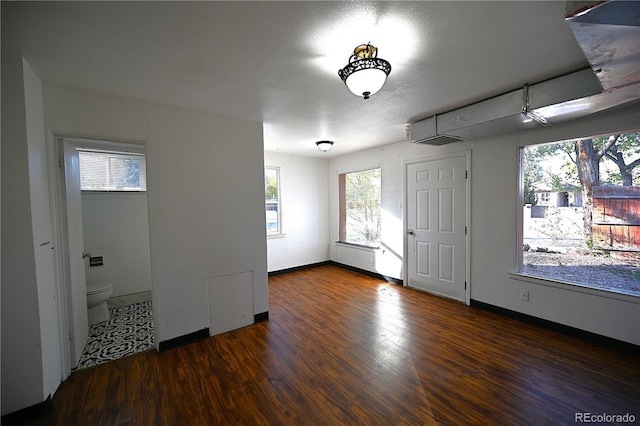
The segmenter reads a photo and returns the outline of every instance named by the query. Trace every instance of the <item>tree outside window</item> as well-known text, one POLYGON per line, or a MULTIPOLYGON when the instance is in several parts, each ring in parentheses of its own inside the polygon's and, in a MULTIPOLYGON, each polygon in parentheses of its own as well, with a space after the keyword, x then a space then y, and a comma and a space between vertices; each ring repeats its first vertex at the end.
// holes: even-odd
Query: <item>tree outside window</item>
POLYGON ((111 157, 109 160, 109 166, 110 172, 109 177, 111 186, 119 188, 140 188, 140 179, 141 159, 137 158, 117 158, 111 157))
POLYGON ((340 192, 340 241, 348 243, 372 247, 376 247, 380 245, 381 222, 381 168, 342 174, 339 176, 340 192))
POLYGON ((631 132, 523 147, 521 156, 522 190, 524 205, 522 210, 523 248, 520 272, 586 286, 640 296, 640 186, 640 132, 631 132))

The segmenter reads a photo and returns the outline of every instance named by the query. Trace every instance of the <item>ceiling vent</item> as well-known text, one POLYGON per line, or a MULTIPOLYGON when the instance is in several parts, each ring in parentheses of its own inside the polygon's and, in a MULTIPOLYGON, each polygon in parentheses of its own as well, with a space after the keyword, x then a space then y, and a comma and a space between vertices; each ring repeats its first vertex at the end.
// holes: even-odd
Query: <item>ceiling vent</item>
POLYGON ((463 139, 449 136, 440 135, 438 136, 430 137, 413 141, 414 143, 423 144, 433 145, 438 146, 448 144, 454 142, 459 142, 463 139))
POLYGON ((437 117, 435 116, 430 118, 416 122, 411 124, 407 124, 407 140, 419 144, 425 144, 438 146, 456 142, 463 141, 463 138, 447 135, 441 135, 437 133, 437 117))

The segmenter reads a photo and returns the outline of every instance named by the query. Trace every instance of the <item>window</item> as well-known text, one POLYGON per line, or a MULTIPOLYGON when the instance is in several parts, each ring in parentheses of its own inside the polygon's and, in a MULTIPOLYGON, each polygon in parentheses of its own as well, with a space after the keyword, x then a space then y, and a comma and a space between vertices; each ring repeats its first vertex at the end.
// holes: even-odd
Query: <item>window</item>
POLYGON ((640 176, 640 133, 622 133, 553 143, 521 147, 522 205, 520 210, 522 230, 520 273, 593 288, 640 296, 640 176))
POLYGON ((276 235, 281 234, 281 218, 280 197, 279 174, 279 168, 273 167, 265 167, 265 198, 266 220, 266 225, 267 235, 276 235))
POLYGON ((81 190, 86 191, 146 191, 146 167, 144 154, 120 153, 104 151, 90 150, 78 150, 79 158, 81 186, 81 190))
POLYGON ((339 219, 339 238, 340 242, 372 247, 378 247, 380 243, 381 221, 381 168, 348 173, 339 175, 340 214, 339 219))

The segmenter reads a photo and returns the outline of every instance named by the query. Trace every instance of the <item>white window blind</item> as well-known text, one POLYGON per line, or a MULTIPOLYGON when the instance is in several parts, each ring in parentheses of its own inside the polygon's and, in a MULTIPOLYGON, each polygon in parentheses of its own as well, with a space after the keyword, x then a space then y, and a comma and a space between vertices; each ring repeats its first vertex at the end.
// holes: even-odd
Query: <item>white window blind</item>
POLYGON ((144 154, 126 153, 118 153, 105 151, 83 150, 79 150, 79 155, 81 186, 81 190, 92 191, 146 191, 146 167, 144 154))

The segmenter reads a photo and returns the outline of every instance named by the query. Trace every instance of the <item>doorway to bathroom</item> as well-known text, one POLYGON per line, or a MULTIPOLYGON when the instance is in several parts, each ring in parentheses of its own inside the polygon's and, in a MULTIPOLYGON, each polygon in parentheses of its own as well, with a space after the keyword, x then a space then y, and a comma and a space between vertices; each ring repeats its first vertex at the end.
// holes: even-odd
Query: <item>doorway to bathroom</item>
POLYGON ((150 257, 148 206, 147 200, 145 147, 141 144, 75 138, 57 137, 58 163, 60 167, 58 191, 62 241, 61 282, 65 288, 62 292, 62 311, 67 313, 60 326, 68 328, 70 338, 67 352, 68 372, 106 362, 155 347, 151 297, 152 291, 150 257))

